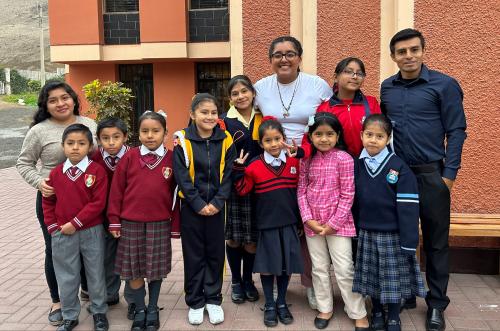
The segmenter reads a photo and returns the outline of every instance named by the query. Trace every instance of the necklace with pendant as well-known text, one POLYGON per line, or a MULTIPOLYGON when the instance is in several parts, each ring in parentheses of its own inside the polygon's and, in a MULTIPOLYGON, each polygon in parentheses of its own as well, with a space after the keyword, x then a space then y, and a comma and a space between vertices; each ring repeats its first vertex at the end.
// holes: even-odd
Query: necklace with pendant
POLYGON ((279 85, 278 79, 276 79, 277 87, 280 99, 283 109, 283 117, 286 118, 290 115, 290 109, 296 92, 300 81, 300 74, 299 74, 296 80, 292 96, 288 106, 285 106, 285 104, 282 97, 279 85))

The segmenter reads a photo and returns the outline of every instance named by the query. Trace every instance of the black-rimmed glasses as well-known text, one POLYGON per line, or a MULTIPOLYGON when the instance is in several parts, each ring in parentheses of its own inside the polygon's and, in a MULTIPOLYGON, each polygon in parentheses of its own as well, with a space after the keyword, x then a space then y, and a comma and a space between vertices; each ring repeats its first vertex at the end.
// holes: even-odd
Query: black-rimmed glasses
POLYGON ((360 71, 354 71, 350 69, 344 69, 342 72, 342 73, 352 77, 353 79, 356 76, 360 78, 362 78, 366 77, 366 74, 360 71))
POLYGON ((271 55, 272 59, 279 61, 284 57, 288 60, 292 60, 293 59, 298 55, 296 52, 292 51, 285 52, 287 53, 276 52, 271 55))

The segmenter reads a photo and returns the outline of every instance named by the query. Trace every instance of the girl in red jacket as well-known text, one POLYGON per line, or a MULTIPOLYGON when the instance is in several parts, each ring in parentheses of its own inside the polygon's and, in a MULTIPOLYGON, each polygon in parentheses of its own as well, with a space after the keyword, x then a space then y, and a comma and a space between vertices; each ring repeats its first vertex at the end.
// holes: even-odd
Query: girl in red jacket
MULTIPOLYGON (((360 59, 353 57, 349 57, 340 61, 336 66, 334 73, 333 95, 329 100, 324 102, 317 107, 317 112, 325 112, 334 113, 341 123, 344 133, 344 140, 347 146, 347 152, 354 157, 358 157, 363 147, 360 136, 364 119, 370 114, 381 113, 377 99, 372 96, 365 96, 360 90, 366 75, 364 63, 360 59)), ((306 157, 310 156, 311 146, 307 139, 307 135, 305 135, 301 145, 306 157)), ((311 120, 314 121, 314 115, 311 120)))

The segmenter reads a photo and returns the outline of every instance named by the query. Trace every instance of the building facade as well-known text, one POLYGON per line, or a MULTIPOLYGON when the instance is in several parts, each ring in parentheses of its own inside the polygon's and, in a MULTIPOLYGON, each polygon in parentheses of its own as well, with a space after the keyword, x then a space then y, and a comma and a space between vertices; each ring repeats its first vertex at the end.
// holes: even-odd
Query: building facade
MULTIPOLYGON (((170 132, 184 127, 187 121, 189 104, 194 93, 204 91, 216 94, 224 104, 224 86, 232 75, 245 73, 254 81, 271 73, 267 55, 269 43, 276 37, 290 34, 301 40, 304 49, 301 70, 319 75, 331 83, 333 70, 338 61, 347 56, 357 56, 365 62, 367 73, 364 89, 366 93, 378 96, 380 81, 398 71, 389 54, 389 41, 393 34, 404 28, 414 27, 422 31, 427 40, 425 61, 430 67, 453 76, 459 81, 464 91, 464 102, 468 123, 468 137, 464 148, 462 168, 453 191, 453 212, 500 214, 500 154, 494 143, 499 141, 495 125, 500 119, 500 106, 491 100, 499 88, 497 60, 500 56, 500 42, 498 38, 498 3, 494 0, 476 1, 384 0, 148 0, 49 0, 49 17, 52 61, 67 64, 67 80, 82 96, 82 86, 97 78, 103 81, 123 81, 136 94, 135 116, 147 109, 163 109, 167 112, 170 132)), ((83 101, 84 111, 88 105, 83 101)))

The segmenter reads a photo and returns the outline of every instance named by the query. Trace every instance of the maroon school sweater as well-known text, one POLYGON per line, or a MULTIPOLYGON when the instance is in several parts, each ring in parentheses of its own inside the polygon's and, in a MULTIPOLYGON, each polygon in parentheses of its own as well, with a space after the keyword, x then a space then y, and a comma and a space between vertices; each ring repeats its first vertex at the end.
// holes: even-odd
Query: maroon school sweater
MULTIPOLYGON (((114 172, 116 169, 118 163, 120 162, 121 158, 117 160, 117 161, 114 167, 109 162, 109 161, 104 159, 103 153, 104 151, 102 147, 100 147, 96 150, 95 150, 91 157, 92 160, 99 164, 105 169, 108 176, 108 184, 111 185, 112 180, 114 172)), ((124 144, 125 148, 125 153, 122 157, 122 159, 125 155, 130 149, 130 147, 124 144)))
POLYGON ((108 182, 106 171, 99 165, 91 160, 89 160, 89 165, 84 173, 80 171, 75 177, 70 176, 69 172, 63 173, 62 171, 64 163, 57 166, 51 171, 49 176, 50 180, 48 184, 54 187, 55 193, 53 196, 42 199, 42 203, 44 215, 44 221, 49 232, 52 233, 68 222, 71 222, 77 230, 89 228, 97 225, 102 224, 104 217, 103 213, 106 205, 108 182))
POLYGON ((138 222, 149 222, 162 221, 171 219, 172 223, 172 237, 178 237, 180 227, 178 201, 176 207, 173 211, 174 192, 177 185, 174 178, 172 165, 173 155, 172 151, 167 150, 163 157, 157 161, 155 165, 151 167, 141 165, 139 148, 136 147, 127 152, 118 164, 114 174, 109 197, 107 215, 110 223, 109 230, 120 230, 122 219, 138 222))

